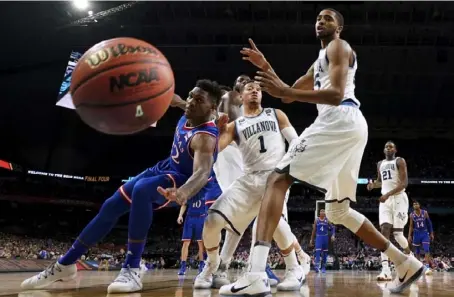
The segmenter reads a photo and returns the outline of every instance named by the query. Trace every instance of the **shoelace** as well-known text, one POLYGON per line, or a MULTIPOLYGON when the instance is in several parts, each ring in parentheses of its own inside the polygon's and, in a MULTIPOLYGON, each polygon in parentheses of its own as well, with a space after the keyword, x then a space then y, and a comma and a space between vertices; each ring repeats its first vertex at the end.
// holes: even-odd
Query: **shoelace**
POLYGON ((140 285, 139 284, 134 276, 134 275, 129 265, 128 266, 125 270, 123 270, 121 271, 119 276, 115 279, 115 282, 126 283, 132 280, 133 281, 138 285, 140 285))
POLYGON ((43 271, 38 275, 38 279, 41 279, 43 276, 46 280, 47 279, 49 275, 55 275, 54 270, 58 270, 56 271, 60 272, 62 271, 60 267, 56 266, 56 262, 50 265, 43 271))

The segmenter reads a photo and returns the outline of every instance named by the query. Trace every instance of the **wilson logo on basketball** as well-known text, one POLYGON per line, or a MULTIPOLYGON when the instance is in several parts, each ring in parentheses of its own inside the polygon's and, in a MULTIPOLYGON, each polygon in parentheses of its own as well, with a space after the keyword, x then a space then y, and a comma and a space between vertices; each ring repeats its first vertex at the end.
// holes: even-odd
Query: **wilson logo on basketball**
POLYGON ((125 55, 132 54, 141 54, 146 56, 150 55, 155 57, 159 57, 160 53, 154 49, 149 47, 139 46, 130 46, 123 44, 118 44, 114 46, 106 49, 102 49, 87 57, 85 61, 91 68, 95 68, 102 64, 106 62, 111 58, 117 58, 125 55))
POLYGON ((120 91, 124 89, 124 87, 135 87, 140 85, 144 83, 150 83, 153 81, 159 81, 158 70, 156 67, 150 67, 152 68, 140 70, 136 72, 132 72, 125 74, 121 74, 118 76, 110 76, 110 92, 120 91))

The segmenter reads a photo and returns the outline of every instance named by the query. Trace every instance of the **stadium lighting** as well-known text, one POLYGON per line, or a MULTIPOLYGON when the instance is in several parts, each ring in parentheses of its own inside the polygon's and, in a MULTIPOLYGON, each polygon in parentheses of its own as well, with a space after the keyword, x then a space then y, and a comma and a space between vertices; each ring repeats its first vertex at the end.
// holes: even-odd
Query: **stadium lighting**
POLYGON ((89 10, 91 11, 88 11, 88 15, 91 16, 93 15, 93 11, 89 10))
POLYGON ((88 8, 88 1, 86 0, 73 0, 73 2, 74 6, 78 9, 83 10, 87 8, 88 8))

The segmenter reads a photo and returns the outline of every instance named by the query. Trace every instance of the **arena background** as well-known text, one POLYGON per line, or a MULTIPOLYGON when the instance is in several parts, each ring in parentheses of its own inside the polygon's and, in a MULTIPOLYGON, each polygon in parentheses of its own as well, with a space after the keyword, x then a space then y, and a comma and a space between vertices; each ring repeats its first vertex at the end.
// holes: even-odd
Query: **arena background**
MULTIPOLYGON (((230 86, 239 74, 253 75, 255 69, 241 59, 239 51, 252 38, 285 81, 291 83, 307 70, 317 55, 319 43, 314 37, 314 18, 322 8, 333 7, 343 13, 346 23, 342 36, 351 43, 358 55, 359 69, 356 78, 356 93, 369 124, 369 140, 361 169, 356 208, 366 213, 373 221, 377 221, 379 191, 370 193, 365 190, 367 180, 376 176, 376 162, 383 158, 382 150, 385 142, 391 138, 397 144, 400 156, 406 158, 410 178, 409 197, 418 200, 430 212, 435 230, 434 255, 449 262, 454 256, 452 230, 454 175, 453 153, 454 121, 453 117, 454 5, 448 2, 355 2, 343 4, 336 2, 147 2, 131 2, 91 3, 92 16, 87 16, 87 11, 76 11, 70 2, 8 3, 8 13, 2 12, 3 38, 0 59, 0 79, 2 87, 0 114, 0 168, 0 259, 0 270, 39 270, 49 262, 25 261, 25 259, 55 258, 67 248, 81 229, 95 214, 100 205, 121 183, 168 154, 176 121, 182 111, 171 108, 155 127, 135 135, 118 137, 100 134, 83 124, 74 111, 56 105, 72 51, 82 53, 98 41, 125 35, 145 40, 157 46, 168 57, 176 76, 176 93, 184 97, 198 78, 209 78, 230 86)), ((158 211, 151 230, 146 259, 159 266, 161 256, 168 267, 175 264, 179 255, 181 230, 176 221, 178 209, 158 211)), ((290 221, 303 246, 307 249, 316 201, 320 195, 296 184, 291 190, 290 221)), ((367 259, 376 260, 376 252, 365 247, 348 231, 340 229, 332 254, 349 268, 355 263, 365 263, 367 259)), ((87 256, 95 267, 100 258, 114 256, 120 263, 127 236, 127 216, 109 237, 87 256)), ((308 104, 284 105, 264 94, 264 105, 284 109, 299 133, 316 118, 316 107, 308 104)), ((247 234, 235 259, 240 263, 246 258, 250 239, 247 234)), ((276 251, 270 260, 278 266, 281 261, 276 251)))

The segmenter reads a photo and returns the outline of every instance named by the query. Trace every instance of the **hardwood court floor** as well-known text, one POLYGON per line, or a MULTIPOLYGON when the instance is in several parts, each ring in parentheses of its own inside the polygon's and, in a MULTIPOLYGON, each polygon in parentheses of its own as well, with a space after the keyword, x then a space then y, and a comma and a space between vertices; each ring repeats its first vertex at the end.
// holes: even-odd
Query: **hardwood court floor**
MULTIPOLYGON (((146 273, 144 277, 144 290, 140 293, 121 294, 107 295, 106 290, 107 285, 117 276, 117 272, 97 272, 89 271, 79 272, 77 279, 73 281, 64 283, 60 282, 54 284, 46 290, 26 291, 22 292, 19 287, 22 280, 32 275, 31 273, 10 273, 0 274, 0 296, 39 297, 120 297, 219 297, 217 290, 203 290, 193 291, 191 284, 196 274, 192 271, 183 278, 177 276, 177 270, 160 270, 146 273)), ((284 297, 355 297, 402 296, 417 297, 421 296, 436 297, 454 297, 454 273, 441 272, 435 272, 433 276, 424 276, 408 290, 401 295, 391 295, 387 292, 382 290, 375 280, 376 272, 345 271, 329 272, 323 275, 311 272, 307 278, 307 283, 300 292, 278 292, 273 296, 284 297)), ((279 277, 283 273, 279 271, 279 277)))

